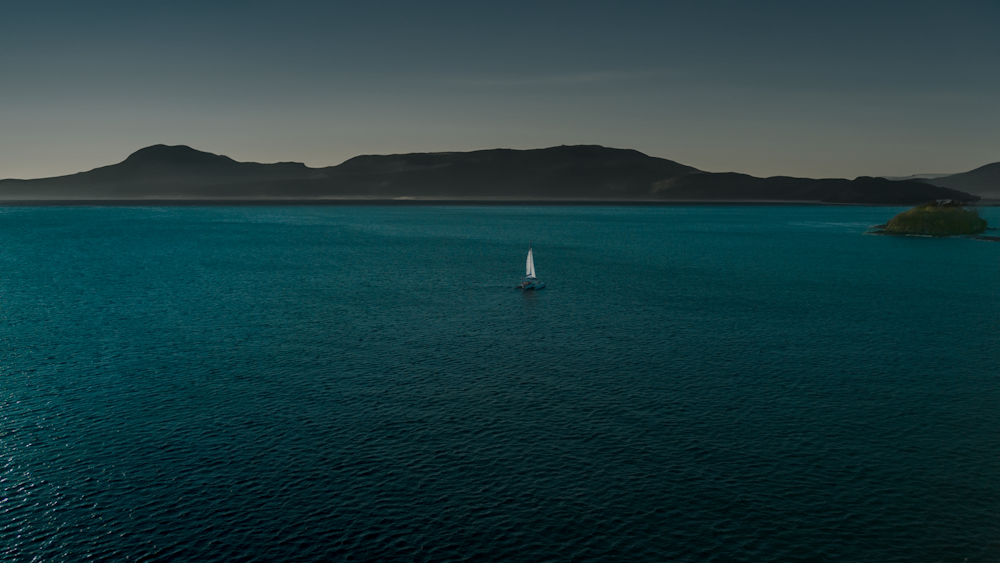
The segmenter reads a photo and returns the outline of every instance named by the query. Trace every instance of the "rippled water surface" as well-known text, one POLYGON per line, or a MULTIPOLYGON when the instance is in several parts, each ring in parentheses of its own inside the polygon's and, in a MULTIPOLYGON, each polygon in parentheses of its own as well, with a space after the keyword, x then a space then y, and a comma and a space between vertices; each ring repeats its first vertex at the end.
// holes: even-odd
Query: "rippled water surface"
POLYGON ((1000 561, 1000 293, 1000 242, 863 236, 864 227, 890 218, 898 209, 854 207, 691 207, 374 207, 0 208, 0 559, 7 561, 151 560, 224 561, 323 560, 443 561, 1000 561), (523 272, 529 238, 544 291, 524 293, 511 289, 523 272))

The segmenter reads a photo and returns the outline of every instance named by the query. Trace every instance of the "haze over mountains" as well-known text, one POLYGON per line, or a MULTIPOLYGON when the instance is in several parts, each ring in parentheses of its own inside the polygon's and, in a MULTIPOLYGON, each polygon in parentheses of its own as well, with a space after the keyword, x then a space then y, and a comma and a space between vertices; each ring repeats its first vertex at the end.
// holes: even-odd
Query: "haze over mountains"
POLYGON ((291 162, 271 164, 248 163, 182 146, 157 145, 138 150, 121 163, 67 176, 30 180, 0 180, 0 200, 283 199, 357 198, 364 199, 402 198, 633 201, 793 201, 834 203, 913 204, 935 199, 978 200, 975 195, 960 191, 963 179, 953 180, 892 181, 881 178, 823 179, 781 177, 759 178, 737 173, 711 173, 665 159, 652 157, 633 150, 587 145, 528 150, 499 149, 465 152, 357 156, 337 166, 314 168, 291 162))
POLYGON ((919 180, 929 184, 968 192, 984 198, 995 199, 1000 199, 1000 161, 980 167, 971 171, 942 177, 924 178, 919 180))

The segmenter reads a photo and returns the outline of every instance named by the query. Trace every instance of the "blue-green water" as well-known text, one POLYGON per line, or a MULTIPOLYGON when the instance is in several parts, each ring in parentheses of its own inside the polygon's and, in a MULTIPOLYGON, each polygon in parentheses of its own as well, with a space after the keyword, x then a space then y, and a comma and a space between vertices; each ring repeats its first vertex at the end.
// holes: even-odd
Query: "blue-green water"
MULTIPOLYGON (((1000 561, 1000 351, 996 334, 1000 313, 1000 244, 968 240, 863 236, 864 227, 890 218, 899 209, 846 207, 327 207, 55 208, 0 208, 0 559, 11 561, 147 560, 230 561, 336 560, 431 561, 1000 561), (511 288, 522 275, 529 238, 544 291, 522 293, 511 288)), ((985 214, 997 226, 996 208, 985 214)))

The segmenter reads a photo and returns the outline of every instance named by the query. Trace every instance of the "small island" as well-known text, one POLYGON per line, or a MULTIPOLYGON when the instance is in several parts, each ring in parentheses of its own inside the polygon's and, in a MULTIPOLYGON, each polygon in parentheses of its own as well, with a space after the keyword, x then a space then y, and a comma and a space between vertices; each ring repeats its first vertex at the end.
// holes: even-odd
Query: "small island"
POLYGON ((917 235, 941 237, 963 235, 979 235, 987 229, 987 221, 981 218, 976 208, 967 206, 965 202, 954 200, 935 200, 920 205, 897 215, 885 224, 875 227, 878 234, 902 235, 917 235))

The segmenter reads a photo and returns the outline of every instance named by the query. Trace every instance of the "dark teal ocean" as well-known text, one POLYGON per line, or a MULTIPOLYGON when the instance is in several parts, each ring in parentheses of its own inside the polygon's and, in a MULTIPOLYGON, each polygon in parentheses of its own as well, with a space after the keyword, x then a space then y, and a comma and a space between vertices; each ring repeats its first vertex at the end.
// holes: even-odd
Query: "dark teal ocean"
MULTIPOLYGON (((896 208, 799 206, 549 207, 5 207, 0 215, 0 561, 355 561, 1000 562, 1000 243, 970 240, 865 236, 865 228, 899 212, 896 208), (523 293, 512 288, 522 275, 530 238, 543 291, 523 293)), ((984 214, 997 227, 1000 209, 984 214)))

